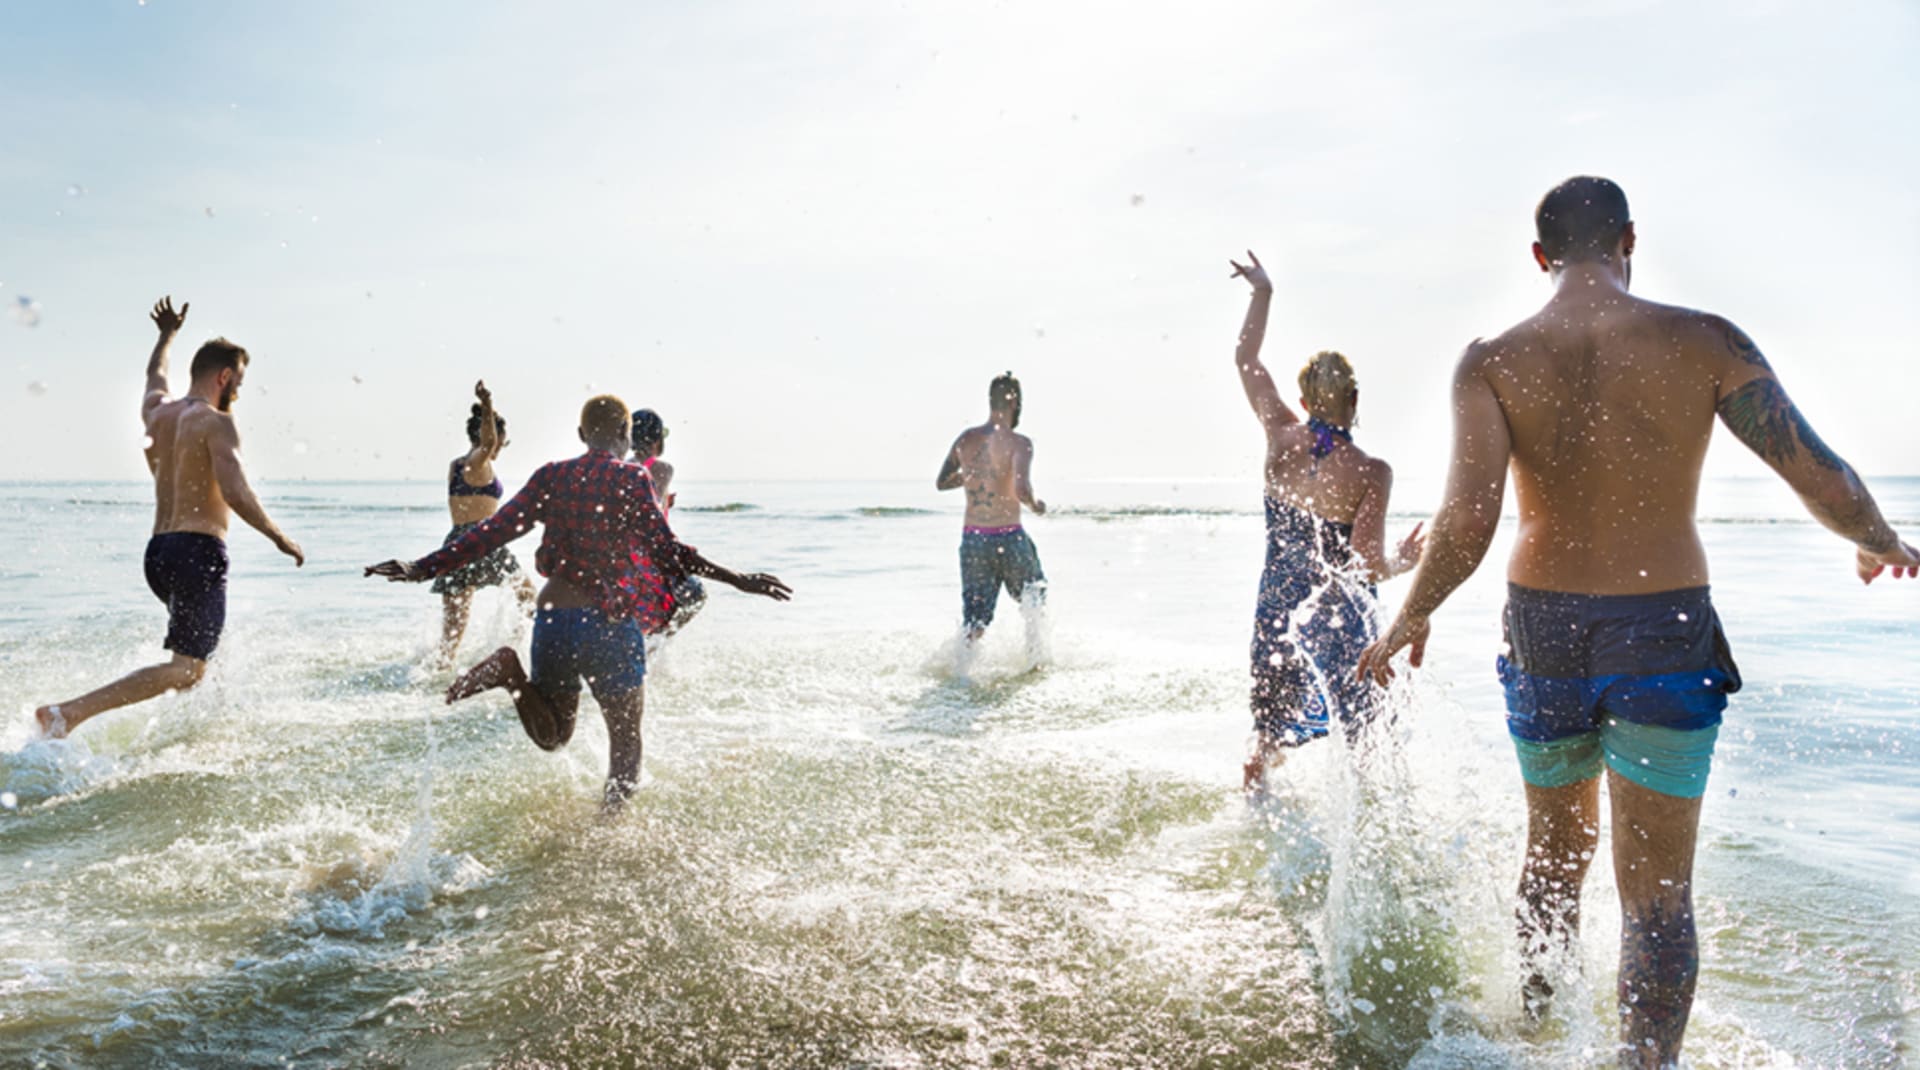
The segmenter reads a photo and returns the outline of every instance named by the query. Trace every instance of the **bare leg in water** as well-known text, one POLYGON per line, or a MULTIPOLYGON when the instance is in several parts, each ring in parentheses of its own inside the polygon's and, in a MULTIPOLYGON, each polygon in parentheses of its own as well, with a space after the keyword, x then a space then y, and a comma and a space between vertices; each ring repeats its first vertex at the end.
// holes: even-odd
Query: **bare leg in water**
POLYGON ((1526 974, 1523 989, 1523 1008, 1532 1019, 1542 1016, 1554 991, 1544 971, 1545 959, 1574 945, 1579 931, 1581 888, 1597 847, 1599 778, 1593 778, 1553 789, 1526 784, 1528 808, 1528 847, 1519 886, 1520 904, 1515 914, 1526 974))
POLYGON ((472 595, 470 591, 448 592, 443 595, 443 633, 438 656, 438 667, 443 669, 451 667, 469 621, 472 595))
POLYGON ((524 729, 532 740, 544 750, 557 750, 569 741, 573 731, 579 696, 577 691, 552 697, 532 686, 513 647, 502 647, 456 679, 447 690, 445 700, 449 704, 495 688, 503 688, 509 691, 524 729))
MULTIPOLYGON (((552 698, 531 685, 513 648, 502 647, 453 682, 445 695, 448 704, 494 688, 508 689, 526 732, 543 750, 557 750, 571 739, 577 710, 578 692, 552 698)), ((609 737, 609 771, 603 794, 602 811, 610 815, 620 811, 639 783, 643 749, 641 727, 644 704, 644 687, 599 698, 609 737)))
POLYGON ((1282 764, 1288 749, 1268 733, 1256 730, 1256 737, 1247 760, 1243 768, 1243 791, 1250 794, 1265 788, 1265 780, 1270 770, 1282 764))
POLYGON ((1634 783, 1609 770, 1615 873, 1623 913, 1618 989, 1622 1047, 1620 1065, 1638 1070, 1664 1070, 1676 1066, 1694 995, 1699 963, 1691 884, 1701 800, 1664 795, 1634 783))
POLYGON ((609 772, 604 791, 602 812, 611 815, 619 812, 639 784, 643 744, 641 726, 644 703, 644 687, 616 695, 610 695, 601 700, 602 712, 606 722, 609 740, 609 772))
POLYGON ((63 738, 82 723, 101 713, 143 701, 167 693, 191 689, 204 677, 207 662, 175 652, 169 662, 145 667, 76 699, 40 707, 35 712, 37 725, 45 738, 63 738))

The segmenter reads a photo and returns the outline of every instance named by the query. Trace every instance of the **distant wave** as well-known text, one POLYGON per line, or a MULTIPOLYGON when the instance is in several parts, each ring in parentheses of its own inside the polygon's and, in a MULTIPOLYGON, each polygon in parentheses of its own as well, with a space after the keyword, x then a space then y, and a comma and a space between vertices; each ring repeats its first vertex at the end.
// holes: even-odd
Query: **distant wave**
POLYGON ((854 510, 858 515, 879 518, 941 515, 938 510, 910 507, 876 506, 863 506, 854 510))
POLYGON ((743 502, 730 502, 717 505, 699 506, 678 506, 679 511, 697 513, 736 513, 756 511, 761 507, 755 504, 743 502))

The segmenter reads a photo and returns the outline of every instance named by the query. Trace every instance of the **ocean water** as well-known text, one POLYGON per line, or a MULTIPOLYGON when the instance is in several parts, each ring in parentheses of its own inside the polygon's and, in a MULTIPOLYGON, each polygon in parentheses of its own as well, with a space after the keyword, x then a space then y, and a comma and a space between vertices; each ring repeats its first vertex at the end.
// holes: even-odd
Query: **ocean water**
MULTIPOLYGON (((1593 867, 1585 932, 1550 1020, 1530 1028, 1519 1015, 1510 920, 1525 817, 1493 672, 1506 538, 1438 618, 1428 665, 1398 696, 1395 727, 1355 752, 1332 740, 1302 751, 1253 804, 1236 790, 1247 732, 1246 649, 1262 546, 1257 485, 1086 483, 1044 487, 1058 513, 1029 523, 1053 585, 1033 643, 1010 603, 971 664, 956 659, 958 501, 916 483, 710 483, 684 472, 675 530, 721 563, 778 572, 797 592, 785 606, 717 589, 707 610, 650 667, 644 786, 623 820, 596 821, 606 735, 589 706, 567 751, 536 751, 498 694, 446 708, 428 662, 439 614, 426 590, 361 579, 364 563, 432 550, 447 525, 435 484, 268 484, 268 504, 311 555, 297 572, 252 532, 236 531, 228 635, 202 688, 97 719, 66 744, 30 741, 30 710, 157 658, 164 619, 139 577, 151 497, 140 485, 13 485, 0 515, 0 1066, 1584 1067, 1610 1065, 1617 914, 1608 865, 1593 867)), ((1902 1067, 1920 1058, 1920 584, 1857 584, 1848 552, 1771 483, 1713 483, 1701 508, 1720 609, 1748 684, 1729 711, 1705 808, 1697 890, 1704 964, 1687 1051, 1692 1067, 1902 1067)), ((462 660, 527 635, 504 594, 481 594, 462 660)), ((1920 479, 1877 481, 1889 515, 1920 528, 1920 479)), ((1402 494, 1397 530, 1429 499, 1402 494)))

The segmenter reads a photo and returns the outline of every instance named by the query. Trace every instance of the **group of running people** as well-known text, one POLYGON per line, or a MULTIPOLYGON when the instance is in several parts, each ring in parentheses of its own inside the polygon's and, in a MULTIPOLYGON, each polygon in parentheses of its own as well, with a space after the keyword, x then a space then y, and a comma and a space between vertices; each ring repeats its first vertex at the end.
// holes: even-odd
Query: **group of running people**
MULTIPOLYGON (((1853 469, 1818 438, 1751 339, 1723 317, 1643 300, 1628 292, 1636 236, 1623 191, 1608 179, 1580 176, 1554 186, 1536 206, 1533 259, 1555 288, 1539 313, 1465 350, 1452 377, 1453 444, 1446 492, 1425 536, 1418 525, 1389 550, 1385 528, 1393 472, 1352 441, 1359 394, 1352 364, 1337 352, 1316 353, 1298 374, 1300 413, 1287 404, 1260 356, 1274 291, 1257 257, 1231 266, 1253 289, 1234 361, 1265 438, 1266 549, 1250 650, 1254 733, 1243 781, 1253 790, 1289 747, 1375 723, 1400 650, 1420 666, 1434 611, 1476 570, 1495 535, 1510 474, 1519 507, 1499 672, 1529 809, 1517 922, 1529 966, 1526 1007, 1537 1014, 1553 993, 1539 962, 1576 937, 1582 881, 1598 845, 1599 776, 1607 774, 1614 832, 1612 851, 1623 921, 1618 982, 1623 1065, 1675 1066, 1699 968, 1691 889, 1700 806, 1721 714, 1742 682, 1707 590, 1708 564, 1693 520, 1702 466, 1716 417, 1791 486, 1818 520, 1855 545, 1857 577, 1920 577, 1920 553, 1898 537, 1853 469), (1378 627, 1374 585, 1412 571, 1411 588, 1390 625, 1378 627)), ((579 418, 584 454, 542 466, 509 501, 492 467, 507 434, 483 383, 467 427, 470 449, 447 472, 453 529, 435 553, 368 566, 366 574, 401 581, 433 580, 445 606, 440 659, 452 662, 476 587, 509 584, 535 616, 529 664, 504 646, 453 680, 446 701, 506 688, 530 738, 550 750, 571 738, 582 681, 601 705, 612 749, 603 805, 617 810, 638 784, 647 638, 676 628, 704 599, 698 576, 784 602, 792 591, 774 575, 732 573, 675 539, 665 517, 673 499, 660 418, 605 394, 587 401, 579 418), (538 523, 545 528, 534 562, 547 583, 537 593, 504 547, 538 523)), ((246 482, 231 408, 249 364, 246 350, 217 338, 196 353, 186 396, 169 397, 166 356, 188 310, 160 301, 143 409, 158 510, 144 565, 150 587, 169 606, 168 662, 140 670, 84 696, 35 711, 42 732, 58 737, 105 711, 196 684, 224 625, 228 517, 235 513, 301 564, 303 551, 275 525, 246 482)), ((1010 373, 989 384, 989 419, 954 440, 935 486, 967 491, 960 555, 964 630, 973 641, 990 625, 1000 590, 1037 602, 1047 582, 1021 511, 1046 512, 1031 483, 1032 441, 1018 432, 1022 391, 1010 373)))

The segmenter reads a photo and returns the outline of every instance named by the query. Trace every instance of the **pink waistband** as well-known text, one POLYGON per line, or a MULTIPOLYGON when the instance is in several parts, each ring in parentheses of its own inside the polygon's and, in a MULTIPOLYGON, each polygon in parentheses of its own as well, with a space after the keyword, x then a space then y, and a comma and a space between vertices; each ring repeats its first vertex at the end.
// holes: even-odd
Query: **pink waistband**
POLYGON ((985 526, 965 525, 962 531, 966 534, 991 535, 1004 535, 1022 531, 1022 525, 1016 524, 1008 526, 985 526))

